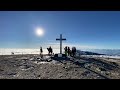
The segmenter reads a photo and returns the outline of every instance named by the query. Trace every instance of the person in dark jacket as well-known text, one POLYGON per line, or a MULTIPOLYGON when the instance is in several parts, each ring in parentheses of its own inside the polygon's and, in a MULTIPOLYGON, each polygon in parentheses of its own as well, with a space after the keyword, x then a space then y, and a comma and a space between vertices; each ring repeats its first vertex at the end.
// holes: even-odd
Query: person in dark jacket
POLYGON ((42 59, 43 57, 43 50, 41 46, 40 48, 40 55, 42 59))
POLYGON ((75 57, 76 53, 76 47, 72 47, 72 56, 75 57))
POLYGON ((68 47, 68 51, 66 52, 68 52, 68 56, 70 56, 70 47, 68 47))
POLYGON ((67 55, 67 50, 68 52, 67 46, 64 48, 65 52, 66 57, 67 55))
POLYGON ((49 49, 50 51, 51 56, 53 52, 53 48, 52 50, 51 45, 49 49))

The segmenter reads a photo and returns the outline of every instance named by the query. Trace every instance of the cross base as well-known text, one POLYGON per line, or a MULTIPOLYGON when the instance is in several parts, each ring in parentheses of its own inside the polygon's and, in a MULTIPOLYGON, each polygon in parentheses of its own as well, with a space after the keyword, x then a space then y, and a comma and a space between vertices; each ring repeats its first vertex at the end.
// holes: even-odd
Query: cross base
POLYGON ((63 54, 57 53, 59 54, 55 54, 54 57, 68 57, 64 54, 63 54))
POLYGON ((52 57, 51 58, 55 60, 68 60, 69 58, 64 54, 59 54, 61 53, 57 54, 56 54, 52 57))

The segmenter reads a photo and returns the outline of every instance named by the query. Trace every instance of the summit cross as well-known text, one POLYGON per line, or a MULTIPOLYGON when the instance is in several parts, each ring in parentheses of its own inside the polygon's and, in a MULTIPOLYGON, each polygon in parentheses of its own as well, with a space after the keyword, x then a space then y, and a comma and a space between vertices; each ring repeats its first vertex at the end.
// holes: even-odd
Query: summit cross
POLYGON ((62 34, 60 34, 60 38, 58 39, 59 38, 55 39, 60 41, 60 54, 62 54, 62 41, 67 39, 63 38, 62 39, 62 34))

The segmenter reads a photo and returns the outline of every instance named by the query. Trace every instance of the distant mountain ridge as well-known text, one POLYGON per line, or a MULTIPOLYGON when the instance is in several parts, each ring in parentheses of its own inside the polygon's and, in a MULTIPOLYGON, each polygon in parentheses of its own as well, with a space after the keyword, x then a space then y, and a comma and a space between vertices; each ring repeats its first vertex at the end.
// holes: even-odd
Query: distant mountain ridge
POLYGON ((84 55, 104 55, 106 54, 94 53, 96 52, 85 51, 77 50, 77 54, 84 55))
POLYGON ((94 55, 92 54, 97 55, 115 55, 120 56, 120 49, 91 49, 87 50, 84 51, 83 49, 83 51, 79 50, 78 49, 78 53, 80 51, 81 53, 85 53, 85 52, 89 55, 90 54, 94 55))
POLYGON ((88 51, 99 53, 110 55, 116 55, 120 56, 120 49, 93 49, 88 51))

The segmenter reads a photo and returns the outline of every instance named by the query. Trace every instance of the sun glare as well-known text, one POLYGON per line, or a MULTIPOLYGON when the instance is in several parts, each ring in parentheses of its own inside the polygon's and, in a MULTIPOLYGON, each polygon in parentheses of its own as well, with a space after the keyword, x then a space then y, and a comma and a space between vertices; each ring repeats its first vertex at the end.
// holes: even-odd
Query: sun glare
POLYGON ((39 36, 43 36, 44 34, 44 30, 41 28, 37 28, 36 31, 36 35, 39 36))

